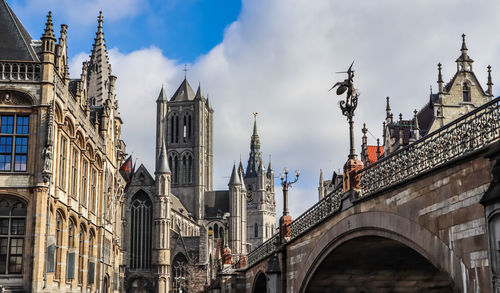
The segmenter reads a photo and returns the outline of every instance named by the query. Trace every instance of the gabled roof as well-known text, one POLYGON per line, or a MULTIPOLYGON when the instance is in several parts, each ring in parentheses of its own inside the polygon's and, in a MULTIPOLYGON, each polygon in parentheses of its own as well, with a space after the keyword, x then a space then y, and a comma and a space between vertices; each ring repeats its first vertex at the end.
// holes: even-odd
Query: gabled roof
POLYGON ((8 5, 5 0, 0 0, 0 60, 25 61, 38 61, 38 58, 31 45, 32 39, 31 37, 17 17, 8 5))
POLYGON ((186 78, 185 78, 181 84, 172 97, 170 101, 189 101, 194 99, 195 98, 195 94, 192 88, 186 78))

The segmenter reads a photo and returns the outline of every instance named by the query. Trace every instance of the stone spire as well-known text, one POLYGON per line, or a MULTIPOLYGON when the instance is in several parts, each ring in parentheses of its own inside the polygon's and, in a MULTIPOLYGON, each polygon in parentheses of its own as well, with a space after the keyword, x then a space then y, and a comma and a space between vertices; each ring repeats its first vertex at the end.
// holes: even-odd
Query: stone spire
POLYGON ((462 34, 462 38, 461 55, 457 58, 456 63, 457 61, 457 72, 470 71, 472 71, 472 63, 474 62, 468 55, 468 50, 466 44, 465 38, 466 34, 462 34))
POLYGON ((390 98, 388 95, 386 98, 386 121, 387 123, 391 123, 392 122, 391 113, 390 102, 390 98))
POLYGON ((233 166, 231 177, 229 183, 229 185, 241 185, 240 176, 239 176, 237 171, 236 166, 234 163, 233 166))
POLYGON ((45 29, 42 38, 50 38, 55 40, 54 29, 53 31, 52 15, 51 11, 49 11, 47 17, 47 21, 45 25, 45 29))
POLYGON ((442 71, 441 63, 438 63, 438 81, 437 79, 438 87, 438 93, 442 93, 443 91, 443 85, 444 83, 442 78, 442 74, 441 69, 442 71))
POLYGON ((488 72, 488 81, 487 85, 488 87, 487 91, 488 95, 493 96, 493 91, 492 93, 493 88, 493 84, 491 74, 491 66, 489 65, 487 66, 488 72))
POLYGON ((156 101, 157 102, 167 102, 168 100, 167 96, 164 89, 164 88, 163 84, 162 87, 158 97, 156 101))
POLYGON ((269 160, 269 165, 268 163, 267 171, 266 173, 269 178, 273 173, 273 170, 271 160, 269 160))
POLYGON ((97 106, 101 106, 106 98, 109 85, 109 77, 111 74, 111 67, 105 42, 103 30, 103 16, 100 10, 98 18, 98 26, 88 67, 88 96, 91 100, 91 105, 97 106))
POLYGON ((165 142, 166 141, 162 140, 162 144, 160 153, 157 165, 156 172, 154 172, 159 174, 162 173, 171 173, 168 162, 168 159, 166 149, 165 142))
POLYGON ((194 99, 200 99, 202 98, 201 85, 200 83, 199 83, 194 99))
POLYGON ((251 141, 249 158, 245 175, 248 178, 257 176, 258 172, 259 165, 262 160, 262 154, 260 150, 260 140, 259 136, 257 132, 257 126, 256 121, 257 113, 254 113, 254 121, 253 134, 251 138, 251 141))

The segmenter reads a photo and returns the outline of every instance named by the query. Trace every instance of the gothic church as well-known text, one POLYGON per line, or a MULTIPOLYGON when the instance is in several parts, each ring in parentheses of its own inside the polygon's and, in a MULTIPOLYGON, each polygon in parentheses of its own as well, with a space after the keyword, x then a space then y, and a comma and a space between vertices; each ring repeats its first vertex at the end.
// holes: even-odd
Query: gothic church
POLYGON ((123 217, 124 256, 125 286, 128 292, 152 292, 156 287, 160 293, 170 290, 187 289, 186 270, 190 267, 198 268, 205 284, 210 284, 224 264, 244 267, 246 254, 272 236, 275 230, 274 174, 270 161, 266 169, 263 162, 256 120, 254 125, 248 162, 245 171, 240 160, 239 166, 233 165, 227 190, 213 190, 213 118, 214 112, 199 86, 195 94, 186 77, 169 100, 163 87, 156 102, 157 106, 156 141, 155 149, 156 165, 153 177, 143 164, 136 170, 125 196, 125 205, 123 217))

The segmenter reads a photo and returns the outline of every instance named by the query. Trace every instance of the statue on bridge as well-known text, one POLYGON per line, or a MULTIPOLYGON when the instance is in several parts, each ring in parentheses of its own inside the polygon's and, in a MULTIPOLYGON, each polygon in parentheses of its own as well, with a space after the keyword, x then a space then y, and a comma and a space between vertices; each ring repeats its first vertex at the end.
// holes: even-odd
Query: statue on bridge
POLYGON ((345 101, 344 99, 338 103, 343 115, 347 117, 349 123, 350 149, 348 159, 344 167, 344 176, 343 181, 344 191, 357 190, 361 190, 360 182, 361 177, 358 172, 364 167, 362 162, 357 157, 354 147, 354 131, 353 127, 354 121, 353 122, 354 113, 358 103, 359 92, 355 89, 353 80, 354 76, 354 70, 352 69, 354 62, 354 60, 346 72, 336 72, 339 73, 347 73, 347 78, 343 81, 335 83, 330 89, 329 92, 337 86, 336 94, 340 96, 346 93, 345 101))

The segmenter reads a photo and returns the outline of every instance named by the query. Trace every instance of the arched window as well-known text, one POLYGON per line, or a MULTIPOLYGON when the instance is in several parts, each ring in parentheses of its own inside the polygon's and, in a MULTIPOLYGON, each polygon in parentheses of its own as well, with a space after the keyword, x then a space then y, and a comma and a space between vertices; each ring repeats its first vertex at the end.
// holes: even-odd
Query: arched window
POLYGON ((214 238, 219 238, 219 229, 218 224, 215 224, 214 227, 214 238))
POLYGON ((187 156, 185 153, 182 157, 182 169, 183 173, 182 180, 183 182, 181 183, 186 183, 188 182, 187 165, 187 156))
POLYGON ((70 219, 68 225, 68 246, 66 263, 67 267, 66 274, 66 280, 70 280, 74 279, 75 255, 75 227, 74 223, 72 219, 70 219))
POLYGON ((0 275, 7 274, 21 274, 23 266, 23 255, 26 215, 26 207, 22 202, 14 200, 10 201, 5 199, 0 201, 0 275))
POLYGON ((254 237, 257 238, 258 236, 258 225, 259 224, 255 223, 254 228, 254 237))
POLYGON ((88 258, 88 276, 87 283, 89 284, 93 284, 94 282, 95 263, 94 256, 94 249, 95 237, 93 231, 89 231, 89 239, 88 258))
POLYGON ((186 274, 187 258, 182 254, 180 253, 175 256, 173 263, 172 261, 173 279, 173 292, 186 292, 186 274))
POLYGON ((79 239, 79 260, 78 267, 79 265, 78 272, 78 283, 81 284, 83 283, 84 262, 85 250, 85 228, 82 226, 80 226, 79 239))
POLYGON ((463 86, 463 101, 465 102, 469 102, 471 101, 470 92, 470 85, 469 87, 468 83, 464 83, 463 86))
POLYGON ((61 267, 62 256, 63 234, 63 224, 61 216, 59 212, 56 212, 56 264, 55 279, 59 280, 61 275, 61 267))
POLYGON ((187 169, 188 167, 187 174, 187 181, 188 183, 192 183, 193 173, 193 158, 191 154, 189 154, 187 160, 187 169))
POLYGON ((152 203, 147 194, 141 190, 133 197, 131 208, 131 239, 130 262, 131 269, 146 269, 151 267, 152 234, 152 203))
POLYGON ((169 165, 171 169, 172 173, 172 183, 174 184, 178 184, 179 182, 179 162, 178 157, 176 153, 171 153, 169 156, 169 165))

